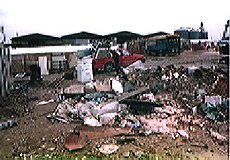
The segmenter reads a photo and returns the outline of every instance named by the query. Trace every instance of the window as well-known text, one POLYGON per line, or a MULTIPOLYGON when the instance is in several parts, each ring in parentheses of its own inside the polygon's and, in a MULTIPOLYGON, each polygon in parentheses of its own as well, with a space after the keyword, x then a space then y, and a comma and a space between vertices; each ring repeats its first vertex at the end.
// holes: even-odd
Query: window
POLYGON ((89 50, 79 50, 79 52, 78 50, 76 54, 77 58, 79 58, 80 59, 86 56, 87 56, 91 55, 91 51, 89 50))
POLYGON ((108 50, 98 50, 97 56, 96 59, 100 59, 110 57, 110 54, 108 50))

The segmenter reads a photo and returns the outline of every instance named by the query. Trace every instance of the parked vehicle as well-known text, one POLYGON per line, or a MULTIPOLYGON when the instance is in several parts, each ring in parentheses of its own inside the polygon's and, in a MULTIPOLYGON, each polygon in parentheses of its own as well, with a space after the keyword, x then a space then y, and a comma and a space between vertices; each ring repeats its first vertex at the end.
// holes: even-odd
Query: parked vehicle
POLYGON ((159 36, 148 38, 146 41, 146 50, 145 52, 151 55, 152 54, 159 56, 164 56, 170 54, 176 55, 177 54, 179 55, 181 51, 182 47, 181 48, 180 36, 178 35, 161 35, 163 36, 159 36))
POLYGON ((95 54, 93 56, 93 68, 95 71, 99 70, 103 70, 109 72, 113 71, 115 68, 115 64, 114 51, 118 56, 118 65, 124 67, 125 67, 139 60, 140 60, 145 63, 145 59, 144 55, 138 54, 134 54, 129 52, 128 50, 119 48, 120 49, 112 50, 108 49, 110 48, 99 48, 95 54))
POLYGON ((140 60, 144 63, 145 62, 145 58, 144 55, 132 53, 125 49, 122 49, 120 48, 115 51, 120 55, 119 60, 120 66, 126 67, 127 66, 139 60, 140 60))

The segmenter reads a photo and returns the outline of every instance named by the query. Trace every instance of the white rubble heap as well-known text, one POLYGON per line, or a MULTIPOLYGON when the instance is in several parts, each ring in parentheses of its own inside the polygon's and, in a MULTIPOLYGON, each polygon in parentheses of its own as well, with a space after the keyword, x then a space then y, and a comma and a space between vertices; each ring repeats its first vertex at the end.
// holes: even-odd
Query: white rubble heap
MULTIPOLYGON (((152 93, 145 93, 136 97, 140 101, 149 102, 149 104, 153 105, 154 111, 150 113, 142 115, 133 115, 129 113, 129 106, 125 104, 122 104, 115 99, 104 101, 92 101, 90 100, 82 102, 78 102, 71 99, 66 100, 61 103, 59 103, 54 113, 49 115, 48 118, 55 119, 67 123, 73 122, 74 120, 78 119, 82 120, 84 125, 91 126, 101 126, 106 125, 111 127, 115 126, 118 127, 128 127, 134 129, 138 129, 138 131, 143 133, 146 135, 158 133, 171 135, 173 139, 179 136, 185 139, 190 139, 190 133, 193 129, 193 126, 197 126, 203 128, 206 122, 205 119, 202 119, 197 116, 197 106, 192 107, 188 104, 188 100, 185 96, 181 99, 187 103, 181 106, 174 100, 172 94, 165 94, 155 95, 152 93), (187 108, 191 110, 191 114, 187 111, 183 108, 187 108), (153 104, 161 104, 156 106, 153 104)), ((92 83, 88 83, 87 86, 90 87, 94 86, 96 90, 101 91, 106 90, 107 91, 113 90, 123 96, 123 89, 120 83, 119 79, 113 78, 115 79, 111 79, 100 85, 98 82, 92 83), (112 87, 109 82, 112 82, 112 87), (116 91, 114 87, 118 89, 116 91), (96 89, 98 88, 101 90, 96 89)), ((189 81, 189 75, 194 73, 197 68, 191 66, 188 70, 188 77, 184 74, 179 74, 179 72, 174 72, 170 71, 168 75, 164 74, 161 77, 161 81, 167 82, 173 80, 180 81, 183 86, 183 82, 189 81)), ((205 103, 210 103, 215 105, 221 103, 221 96, 205 96, 205 103)), ((140 69, 142 65, 138 62, 132 66, 127 67, 124 72, 131 72, 136 68, 140 69)), ((225 137, 221 137, 218 133, 211 132, 212 137, 214 137, 218 139, 225 140, 225 137)), ((206 90, 198 88, 198 97, 202 95, 206 95, 206 90)), ((185 91, 189 94, 188 90, 185 91)))

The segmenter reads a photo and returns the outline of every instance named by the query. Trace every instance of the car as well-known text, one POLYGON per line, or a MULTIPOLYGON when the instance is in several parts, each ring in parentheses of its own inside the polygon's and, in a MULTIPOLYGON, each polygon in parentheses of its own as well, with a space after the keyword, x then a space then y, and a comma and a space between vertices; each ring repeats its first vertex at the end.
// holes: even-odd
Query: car
POLYGON ((143 63, 145 62, 145 56, 141 54, 137 54, 129 52, 127 49, 119 48, 115 51, 120 55, 119 60, 120 66, 121 66, 125 67, 130 65, 135 62, 139 60, 143 63))
POLYGON ((108 48, 99 48, 95 54, 93 56, 93 63, 92 61, 93 66, 93 70, 96 71, 100 70, 104 70, 108 72, 111 72, 113 69, 115 65, 115 62, 113 58, 112 54, 108 48))
POLYGON ((130 52, 126 49, 122 48, 117 48, 119 49, 112 50, 108 48, 99 48, 95 53, 93 56, 93 67, 94 71, 103 70, 107 72, 110 72, 114 70, 115 69, 115 65, 114 54, 115 52, 118 56, 118 65, 124 67, 128 66, 133 63, 139 60, 140 60, 145 63, 145 59, 144 55, 138 54, 134 54, 130 52))

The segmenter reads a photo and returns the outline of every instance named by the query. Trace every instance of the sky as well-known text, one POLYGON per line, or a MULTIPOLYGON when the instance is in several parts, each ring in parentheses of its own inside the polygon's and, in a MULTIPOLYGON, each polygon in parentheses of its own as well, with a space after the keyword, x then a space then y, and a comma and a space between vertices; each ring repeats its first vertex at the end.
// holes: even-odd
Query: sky
POLYGON ((34 33, 39 33, 58 37, 69 34, 76 33, 83 31, 104 35, 121 31, 129 31, 141 34, 143 35, 160 31, 172 33, 181 27, 190 27, 199 28, 201 22, 203 22, 205 30, 209 32, 209 39, 218 40, 221 38, 227 20, 230 19, 230 0, 224 0, 213 1, 203 0, 132 0, 0 0, 0 26, 3 25, 8 39, 15 37, 17 32, 19 36, 34 33))

